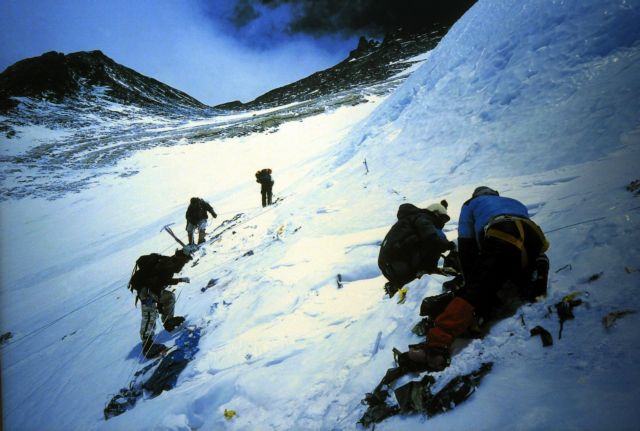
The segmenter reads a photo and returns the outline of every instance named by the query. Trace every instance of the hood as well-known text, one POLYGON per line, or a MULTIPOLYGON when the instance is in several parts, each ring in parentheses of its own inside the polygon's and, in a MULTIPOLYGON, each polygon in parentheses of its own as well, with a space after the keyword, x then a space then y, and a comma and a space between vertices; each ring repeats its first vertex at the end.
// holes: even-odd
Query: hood
POLYGON ((423 212, 425 211, 421 209, 412 204, 408 203, 404 203, 399 206, 397 213, 397 218, 400 219, 409 216, 423 212))

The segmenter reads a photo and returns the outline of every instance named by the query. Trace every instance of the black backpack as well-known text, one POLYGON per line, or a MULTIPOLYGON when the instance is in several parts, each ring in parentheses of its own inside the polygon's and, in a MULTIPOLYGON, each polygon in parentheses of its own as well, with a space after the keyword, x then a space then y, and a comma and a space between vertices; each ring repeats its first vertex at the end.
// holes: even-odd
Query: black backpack
POLYGON ((407 247, 419 242, 419 238, 413 225, 414 217, 405 217, 395 223, 385 237, 381 245, 381 252, 390 257, 398 257, 405 254, 409 251, 407 247))
POLYGON ((157 271, 162 271, 162 267, 166 267, 170 258, 156 253, 152 253, 150 254, 141 256, 136 261, 132 276, 131 276, 128 287, 130 291, 138 291, 143 287, 144 287, 149 278, 153 277, 157 271))
POLYGON ((271 169, 263 169, 257 172, 256 173, 256 178, 259 183, 267 185, 271 183, 272 183, 271 174, 271 169))

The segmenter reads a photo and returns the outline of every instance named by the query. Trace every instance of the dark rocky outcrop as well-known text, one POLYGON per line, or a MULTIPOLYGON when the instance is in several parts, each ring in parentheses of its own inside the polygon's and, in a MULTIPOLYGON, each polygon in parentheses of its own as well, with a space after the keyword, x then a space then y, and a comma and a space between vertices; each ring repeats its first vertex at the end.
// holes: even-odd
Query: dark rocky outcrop
POLYGON ((152 107, 156 108, 169 107, 173 110, 177 109, 188 110, 201 110, 207 107, 192 97, 178 90, 117 63, 99 51, 79 52, 66 55, 58 52, 48 52, 38 57, 22 60, 9 67, 0 74, 0 111, 6 111, 18 105, 17 97, 26 97, 58 103, 68 100, 89 101, 104 97, 111 101, 145 108, 152 107))
POLYGON ((224 110, 240 110, 244 108, 244 104, 240 101, 238 100, 234 100, 236 101, 229 102, 222 104, 216 106, 216 108, 224 110))
POLYGON ((225 110, 246 110, 270 108, 303 101, 381 82, 401 72, 411 66, 410 58, 433 49, 445 34, 448 26, 417 33, 401 29, 388 33, 381 43, 361 37, 356 49, 352 50, 347 58, 338 64, 330 68, 313 74, 298 81, 270 91, 247 103, 233 102, 215 106, 215 108, 225 110))
POLYGON ((362 35, 359 40, 358 45, 355 49, 350 52, 348 59, 349 60, 365 56, 375 51, 379 47, 379 43, 374 40, 368 40, 362 35))

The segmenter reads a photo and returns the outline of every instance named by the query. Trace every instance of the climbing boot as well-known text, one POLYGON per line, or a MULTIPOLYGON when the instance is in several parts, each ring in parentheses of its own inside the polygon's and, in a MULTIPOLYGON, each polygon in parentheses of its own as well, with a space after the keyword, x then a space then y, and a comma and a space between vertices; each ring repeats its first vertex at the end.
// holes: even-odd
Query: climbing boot
POLYGON ((434 319, 440 315, 454 298, 454 294, 451 292, 446 292, 441 294, 424 298, 421 304, 419 312, 420 316, 429 316, 434 319))
POLYGON ((384 286, 385 293, 389 295, 390 299, 391 298, 398 292, 399 288, 391 283, 392 282, 387 282, 384 286))
POLYGON ((421 366, 424 370, 434 372, 441 371, 449 365, 450 361, 449 349, 440 347, 431 347, 427 345, 421 348, 410 349, 407 353, 407 358, 412 362, 421 366))
POLYGON ((528 292, 526 292, 526 299, 533 302, 539 297, 546 296, 548 283, 549 261, 548 257, 544 254, 540 254, 536 259, 532 278, 528 292))
POLYGON ((147 338, 147 340, 143 343, 143 347, 142 351, 144 356, 148 359, 154 358, 160 355, 167 350, 166 346, 162 344, 154 343, 151 338, 147 338))
POLYGON ((462 275, 456 275, 453 279, 443 282, 442 286, 445 291, 457 292, 458 291, 464 286, 464 279, 462 275))
POLYGON ((163 326, 167 332, 171 332, 181 325, 185 320, 185 318, 181 316, 175 316, 169 318, 165 321, 163 326))

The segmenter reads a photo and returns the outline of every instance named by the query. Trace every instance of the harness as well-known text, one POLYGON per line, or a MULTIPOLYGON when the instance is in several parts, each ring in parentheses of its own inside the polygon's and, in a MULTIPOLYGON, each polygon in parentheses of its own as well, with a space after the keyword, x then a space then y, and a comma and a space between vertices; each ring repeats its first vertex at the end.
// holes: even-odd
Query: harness
POLYGON ((541 253, 545 252, 549 247, 549 243, 539 226, 529 219, 510 215, 501 215, 493 218, 487 224, 484 229, 484 237, 487 238, 493 237, 513 245, 519 249, 521 253, 521 265, 523 269, 528 266, 529 260, 527 251, 525 247, 525 238, 524 225, 526 224, 537 235, 541 242, 541 253), (496 225, 505 222, 510 222, 515 225, 518 231, 518 237, 499 229, 496 225))

